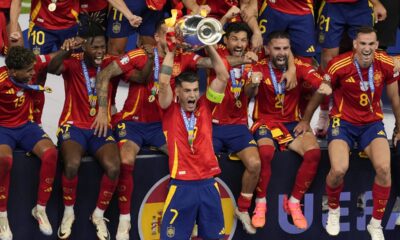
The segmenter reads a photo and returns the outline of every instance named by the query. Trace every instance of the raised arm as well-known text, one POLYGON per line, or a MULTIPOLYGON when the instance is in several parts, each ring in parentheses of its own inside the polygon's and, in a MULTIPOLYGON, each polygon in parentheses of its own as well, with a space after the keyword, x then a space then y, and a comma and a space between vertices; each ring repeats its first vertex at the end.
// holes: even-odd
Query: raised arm
POLYGON ((211 62, 216 73, 216 79, 212 81, 209 87, 212 91, 217 93, 222 94, 224 93, 228 78, 229 78, 229 74, 225 65, 219 54, 217 52, 215 48, 211 46, 208 46, 207 49, 208 52, 211 60, 211 62))
POLYGON ((241 15, 244 21, 248 24, 251 29, 253 33, 253 35, 251 39, 251 43, 252 51, 256 52, 260 51, 263 45, 263 41, 261 31, 260 31, 257 19, 258 17, 258 6, 257 0, 241 0, 240 3, 241 15))
POLYGON ((158 96, 159 104, 162 109, 165 109, 169 107, 173 100, 173 94, 172 89, 170 83, 170 81, 172 73, 173 62, 174 62, 175 51, 168 51, 167 49, 167 52, 163 61, 160 72, 159 79, 159 91, 158 96))
POLYGON ((261 72, 252 72, 250 76, 250 81, 245 85, 244 90, 244 91, 248 98, 250 98, 255 97, 258 93, 258 88, 260 83, 263 78, 263 76, 261 72))
POLYGON ((10 44, 12 46, 23 46, 24 44, 20 27, 18 23, 19 18, 21 10, 21 0, 12 0, 11 2, 10 13, 10 17, 9 30, 8 28, 10 44))
POLYGON ((183 4, 184 4, 185 8, 190 9, 188 10, 192 11, 192 14, 200 14, 201 12, 201 10, 205 10, 207 13, 208 14, 211 10, 209 6, 207 5, 198 5, 196 1, 197 0, 182 0, 183 4))
POLYGON ((48 72, 53 74, 60 75, 64 70, 64 68, 63 61, 71 56, 72 52, 73 49, 80 48, 85 40, 81 38, 71 38, 65 40, 59 51, 49 54, 51 58, 51 60, 48 66, 47 70, 48 72))

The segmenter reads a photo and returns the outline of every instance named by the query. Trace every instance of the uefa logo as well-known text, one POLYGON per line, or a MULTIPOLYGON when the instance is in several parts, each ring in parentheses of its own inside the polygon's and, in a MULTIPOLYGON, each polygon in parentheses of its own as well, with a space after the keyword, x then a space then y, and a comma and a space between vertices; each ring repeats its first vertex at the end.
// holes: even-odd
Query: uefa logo
MULTIPOLYGON (((168 187, 170 176, 166 175, 153 185, 146 195, 140 207, 138 219, 138 225, 139 235, 141 240, 160 240, 160 232, 162 215, 164 206, 164 202, 168 193, 168 187)), ((234 211, 236 204, 234 196, 228 187, 220 178, 216 178, 220 193, 224 215, 225 227, 225 240, 230 240, 232 239, 236 229, 237 221, 234 215, 234 211)), ((192 235, 191 240, 196 240, 201 238, 197 238, 197 226, 195 226, 192 235)))

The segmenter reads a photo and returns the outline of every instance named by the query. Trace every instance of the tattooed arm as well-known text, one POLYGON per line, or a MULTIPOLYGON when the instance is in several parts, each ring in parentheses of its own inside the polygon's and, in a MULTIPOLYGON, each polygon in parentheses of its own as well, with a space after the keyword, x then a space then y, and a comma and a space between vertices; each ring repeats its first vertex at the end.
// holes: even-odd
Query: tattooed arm
POLYGON ((98 112, 96 118, 91 127, 93 129, 94 127, 95 131, 94 134, 100 136, 106 136, 109 122, 108 115, 108 91, 110 79, 123 73, 118 64, 114 61, 113 61, 97 75, 96 80, 97 99, 98 103, 98 112))

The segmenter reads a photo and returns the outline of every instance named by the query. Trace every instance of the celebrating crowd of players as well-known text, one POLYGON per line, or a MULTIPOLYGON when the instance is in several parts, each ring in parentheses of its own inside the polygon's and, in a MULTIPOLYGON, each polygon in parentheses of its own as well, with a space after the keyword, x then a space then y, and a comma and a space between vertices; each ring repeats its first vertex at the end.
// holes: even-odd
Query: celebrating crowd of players
POLYGON ((339 195, 343 188, 343 178, 349 166, 349 153, 356 142, 370 159, 377 174, 372 188, 373 200, 373 214, 367 229, 373 240, 384 239, 381 223, 391 187, 390 150, 382 120, 381 98, 384 85, 391 103, 396 121, 393 137, 394 146, 400 138, 400 106, 398 90, 398 61, 378 49, 377 34, 371 26, 387 17, 386 10, 378 0, 328 0, 321 3, 318 14, 313 14, 317 4, 311 0, 294 1, 282 0, 227 0, 223 1, 191 0, 176 1, 158 0, 96 0, 32 0, 28 38, 30 51, 23 47, 22 33, 18 23, 21 1, 9 0, 0 3, 0 52, 7 57, 0 70, 0 240, 13 239, 7 216, 7 205, 13 150, 18 147, 39 157, 41 162, 37 205, 31 210, 43 234, 52 236, 53 230, 46 213, 46 204, 52 190, 59 150, 63 165, 62 181, 64 212, 57 234, 60 239, 68 239, 75 217, 74 208, 80 163, 83 156, 89 154, 99 161, 104 170, 97 205, 91 217, 99 239, 110 239, 104 214, 114 193, 118 195, 120 215, 116 239, 129 239, 131 224, 131 200, 134 186, 133 173, 136 156, 143 146, 154 146, 168 155, 171 179, 161 226, 161 239, 189 239, 194 225, 198 224, 198 235, 204 239, 221 239, 225 234, 221 203, 218 188, 214 179, 221 171, 215 153, 225 150, 241 159, 245 167, 235 213, 248 234, 255 234, 257 228, 265 227, 267 214, 267 190, 272 171, 271 164, 275 151, 292 150, 304 158, 296 176, 291 195, 284 199, 284 210, 291 216, 296 227, 306 230, 309 226, 303 214, 300 203, 316 174, 321 156, 318 142, 310 127, 310 120, 316 108, 322 102, 317 135, 328 135, 328 148, 331 166, 325 182, 329 208, 326 232, 334 237, 340 233, 339 195), (217 46, 208 46, 198 53, 184 51, 170 34, 174 32, 174 18, 167 18, 171 8, 177 9, 179 14, 204 14, 219 19, 224 26, 225 35, 217 46), (66 96, 57 134, 58 150, 41 128, 41 117, 45 99, 44 92, 52 92, 45 85, 47 73, 63 75, 66 96), (129 82, 129 92, 123 108, 117 114, 113 110, 119 80, 129 82), (199 68, 207 68, 207 91, 201 97, 199 79, 196 73, 199 68), (339 48, 346 29, 352 50, 339 55, 339 48), (254 100, 253 125, 248 127, 248 107, 250 99, 254 100), (138 48, 126 45, 131 34, 138 34, 138 48), (322 47, 320 68, 313 59, 318 45, 322 47), (328 114, 330 94, 333 100, 329 123, 328 114), (254 214, 248 212, 255 194, 254 214), (173 237, 168 231, 174 229, 173 237))

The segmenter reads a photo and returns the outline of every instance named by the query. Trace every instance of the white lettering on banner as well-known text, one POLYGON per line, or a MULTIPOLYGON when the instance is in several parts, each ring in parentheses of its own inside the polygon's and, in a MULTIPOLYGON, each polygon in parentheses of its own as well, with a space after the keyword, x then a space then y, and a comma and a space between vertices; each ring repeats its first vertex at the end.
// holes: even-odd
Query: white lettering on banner
MULTIPOLYGON (((365 192, 365 201, 366 205, 361 215, 355 216, 358 213, 349 214, 349 204, 357 201, 352 201, 352 198, 356 198, 358 197, 356 193, 351 194, 350 192, 342 192, 340 196, 341 214, 340 222, 340 226, 341 232, 347 232, 356 230, 359 231, 365 231, 368 223, 372 214, 372 195, 371 191, 367 191, 369 192, 365 192), (356 226, 352 225, 351 224, 349 219, 353 217, 356 218, 356 226)), ((279 225, 284 232, 291 234, 300 234, 306 231, 299 229, 289 222, 287 214, 284 212, 282 204, 284 195, 280 193, 279 197, 278 212, 279 225)), ((318 224, 313 222, 314 211, 314 194, 310 193, 305 194, 304 201, 304 215, 306 218, 310 229, 312 226, 312 224, 318 224)), ((385 230, 394 230, 396 225, 395 224, 398 213, 391 212, 389 218, 387 222, 383 222, 383 226, 385 230)), ((322 213, 322 222, 322 225, 325 229, 327 218, 328 213, 323 213, 321 206, 315 206, 318 208, 317 213, 322 213)), ((391 211, 389 208, 386 210, 391 211)))

